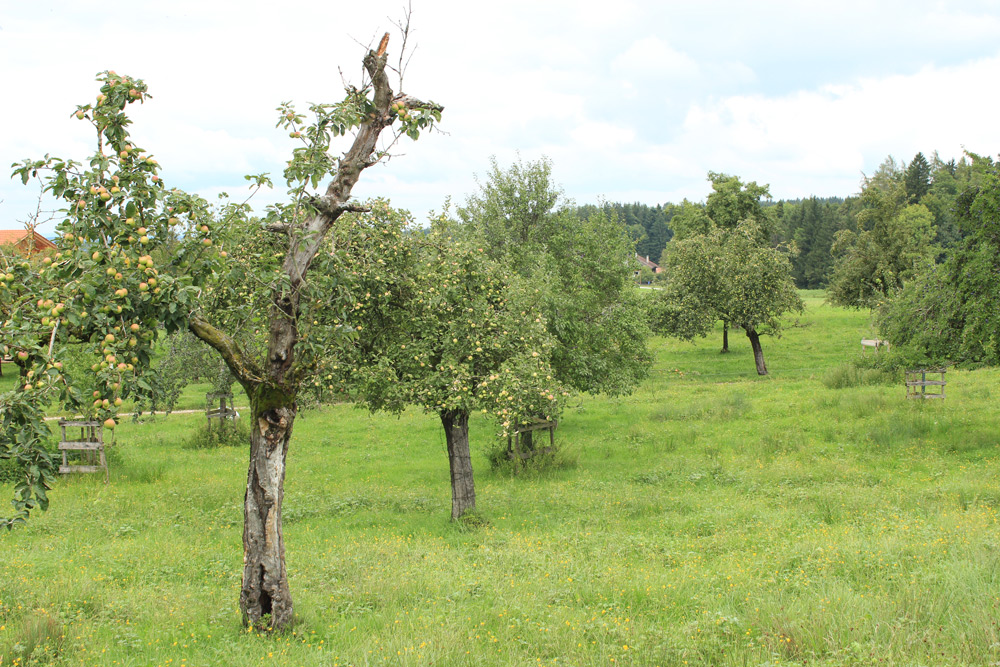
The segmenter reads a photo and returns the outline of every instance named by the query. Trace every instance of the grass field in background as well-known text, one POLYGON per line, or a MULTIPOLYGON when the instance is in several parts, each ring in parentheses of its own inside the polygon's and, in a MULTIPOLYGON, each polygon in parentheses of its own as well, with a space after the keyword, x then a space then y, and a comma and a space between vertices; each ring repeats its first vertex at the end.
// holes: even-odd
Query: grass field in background
MULTIPOLYGON (((480 526, 449 523, 450 498, 444 436, 437 418, 412 409, 399 417, 371 416, 346 404, 304 413, 296 422, 289 458, 284 519, 288 566, 298 622, 293 634, 267 638, 241 632, 238 605, 247 448, 191 449, 184 446, 205 420, 195 414, 119 426, 107 487, 96 475, 62 479, 51 494, 52 507, 0 541, 0 665, 11 665, 36 642, 36 664, 81 665, 874 665, 991 665, 1000 661, 1000 438, 996 424, 1000 370, 949 371, 946 401, 907 402, 902 383, 829 389, 822 379, 860 352, 860 338, 870 336, 868 315, 825 306, 820 293, 806 293, 808 307, 778 339, 762 339, 770 377, 756 377, 749 344, 740 331, 730 332, 731 354, 719 355, 721 332, 694 345, 654 338, 654 372, 635 395, 618 399, 582 397, 565 413, 556 434, 561 453, 539 471, 490 470, 487 453, 498 444, 486 420, 471 423, 480 526)), ((193 387, 186 400, 201 408, 205 389, 193 387)))

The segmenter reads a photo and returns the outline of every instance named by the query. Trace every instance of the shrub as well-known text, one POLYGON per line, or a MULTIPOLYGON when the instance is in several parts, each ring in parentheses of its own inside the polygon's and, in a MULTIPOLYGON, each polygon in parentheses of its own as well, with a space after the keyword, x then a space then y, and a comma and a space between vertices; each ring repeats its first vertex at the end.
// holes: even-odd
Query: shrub
POLYGON ((832 368, 823 376, 822 381, 827 388, 834 389, 840 389, 853 387, 896 383, 902 380, 905 369, 910 367, 910 361, 904 355, 883 349, 877 353, 861 355, 853 361, 844 363, 832 368))
POLYGON ((218 420, 214 420, 210 428, 206 423, 192 437, 185 442, 184 447, 191 449, 203 449, 242 446, 248 443, 250 435, 250 427, 247 421, 240 418, 232 420, 223 420, 221 427, 218 420))
MULTIPOLYGON (((529 459, 518 462, 508 457, 506 439, 498 439, 493 447, 486 452, 492 470, 506 476, 526 474, 531 475, 541 475, 548 472, 574 468, 577 464, 577 457, 569 453, 557 444, 553 451, 546 453, 539 452, 529 459)), ((548 438, 546 434, 544 445, 548 447, 548 438)))

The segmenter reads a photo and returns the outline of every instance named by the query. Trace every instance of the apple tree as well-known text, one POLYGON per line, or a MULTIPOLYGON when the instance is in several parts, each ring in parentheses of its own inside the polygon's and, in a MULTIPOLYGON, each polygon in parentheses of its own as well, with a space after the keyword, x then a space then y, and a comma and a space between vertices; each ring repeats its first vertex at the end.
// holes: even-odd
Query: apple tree
MULTIPOLYGON (((540 416, 554 420, 564 397, 548 361, 552 344, 542 315, 530 309, 537 294, 488 256, 482 247, 455 236, 445 216, 440 216, 427 235, 409 235, 413 266, 396 286, 400 294, 369 313, 380 318, 377 345, 378 362, 360 365, 359 400, 372 409, 396 411, 411 403, 439 416, 445 433, 451 477, 453 520, 475 509, 475 491, 468 432, 470 414, 481 411, 494 419, 504 435, 540 416)), ((369 338, 362 344, 372 350, 374 341, 369 338)))
POLYGON ((578 217, 569 206, 561 204, 562 193, 552 182, 550 162, 546 159, 526 163, 518 162, 502 170, 494 159, 480 189, 457 211, 464 228, 493 260, 536 285, 540 293, 535 300, 554 343, 550 361, 556 378, 566 386, 579 391, 617 396, 630 393, 647 375, 652 360, 646 345, 649 332, 640 296, 633 282, 634 249, 624 227, 601 207, 586 217, 578 217))
POLYGON ((742 328, 750 341, 758 375, 768 374, 760 339, 762 334, 779 334, 782 327, 781 316, 789 311, 801 311, 803 306, 791 276, 791 265, 787 253, 759 242, 762 231, 753 220, 745 220, 732 229, 717 227, 704 234, 695 235, 683 240, 672 240, 665 253, 668 279, 665 289, 652 297, 651 307, 654 330, 663 334, 689 340, 699 335, 705 336, 718 318, 742 328))
POLYGON ((336 104, 311 104, 311 123, 288 103, 281 106, 279 124, 299 143, 284 172, 291 200, 270 210, 265 229, 275 236, 270 251, 246 265, 246 280, 265 300, 256 316, 261 341, 258 346, 244 346, 225 324, 193 311, 188 318, 189 330, 219 352, 250 399, 251 434, 249 467, 244 507, 244 569, 240 603, 246 624, 281 629, 291 624, 293 610, 285 565, 281 518, 285 464, 300 391, 352 333, 346 306, 342 254, 323 250, 343 247, 338 220, 346 213, 364 209, 351 202, 351 193, 363 171, 387 154, 379 138, 388 129, 390 143, 404 134, 414 139, 440 119, 441 107, 392 90, 386 70, 388 33, 376 50, 371 50, 362 58, 366 77, 360 87, 347 87, 345 98, 336 104), (338 157, 331 153, 336 137, 351 135, 347 151, 338 157), (322 191, 315 190, 324 180, 328 183, 322 191))
POLYGON ((0 289, 3 345, 15 355, 21 367, 23 383, 0 397, 0 456, 17 460, 22 473, 15 489, 14 514, 3 522, 8 528, 25 520, 33 509, 46 509, 55 466, 44 445, 50 434, 43 420, 45 406, 56 399, 69 409, 103 421, 106 428, 115 428, 117 409, 124 398, 146 396, 154 392, 147 371, 158 326, 174 329, 182 327, 196 291, 217 263, 204 200, 164 186, 156 159, 131 142, 125 106, 148 98, 145 82, 110 71, 99 74, 100 91, 94 103, 79 106, 73 116, 94 126, 98 148, 85 164, 49 156, 14 164, 14 174, 25 182, 40 177, 45 190, 65 204, 58 227, 57 251, 36 263, 7 255, 1 261, 4 287, 0 289), (150 255, 174 229, 184 229, 184 236, 167 263, 156 263, 150 255), (72 374, 65 361, 70 349, 90 359, 89 368, 72 374))

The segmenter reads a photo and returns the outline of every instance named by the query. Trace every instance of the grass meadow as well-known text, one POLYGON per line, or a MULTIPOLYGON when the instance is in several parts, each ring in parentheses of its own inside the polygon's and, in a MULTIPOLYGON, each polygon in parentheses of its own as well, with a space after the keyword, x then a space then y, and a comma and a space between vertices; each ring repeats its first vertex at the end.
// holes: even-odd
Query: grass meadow
MULTIPOLYGON (((946 401, 907 402, 902 381, 832 389, 823 381, 860 353, 860 338, 870 336, 868 315, 826 306, 821 293, 809 292, 806 312, 793 319, 782 337, 762 340, 771 376, 757 378, 749 344, 741 332, 730 332, 731 354, 719 355, 721 333, 693 344, 655 338, 652 376, 631 397, 579 397, 567 410, 556 433, 561 452, 536 470, 490 469, 489 453, 499 445, 487 420, 474 419, 471 428, 479 513, 475 522, 452 524, 445 440, 437 417, 413 409, 400 416, 371 416, 346 404, 306 412, 297 420, 288 462, 284 519, 287 559, 298 622, 293 633, 271 637, 241 631, 238 603, 242 558, 242 504, 248 455, 245 446, 195 450, 186 445, 205 421, 200 415, 174 415, 146 423, 123 422, 110 453, 111 484, 92 474, 59 480, 49 510, 0 539, 0 664, 171 666, 236 665, 995 665, 1000 663, 1000 435, 997 423, 1000 370, 949 371, 946 401)), ((185 400, 200 408, 204 388, 192 387, 185 400)))

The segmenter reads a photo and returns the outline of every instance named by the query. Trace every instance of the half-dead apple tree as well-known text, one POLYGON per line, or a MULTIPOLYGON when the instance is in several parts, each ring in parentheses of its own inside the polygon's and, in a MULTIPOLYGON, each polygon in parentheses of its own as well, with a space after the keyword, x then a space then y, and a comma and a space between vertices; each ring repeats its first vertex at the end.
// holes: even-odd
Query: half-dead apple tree
POLYGON ((221 354, 250 399, 251 434, 250 459, 244 508, 244 568, 240 604, 246 624, 281 629, 291 624, 293 609, 286 573, 281 518, 286 457, 297 409, 296 398, 304 382, 316 372, 328 348, 350 333, 350 326, 319 327, 319 311, 330 310, 328 284, 339 277, 330 270, 339 266, 335 254, 321 253, 342 214, 360 209, 351 202, 351 192, 364 170, 377 163, 384 153, 379 144, 382 132, 388 128, 394 139, 402 132, 413 138, 440 118, 442 107, 391 90, 387 69, 387 33, 377 50, 368 51, 363 60, 366 79, 359 88, 349 87, 345 99, 337 104, 310 106, 314 121, 304 127, 305 117, 283 104, 280 124, 301 142, 284 172, 293 201, 272 211, 267 230, 281 237, 277 268, 254 276, 267 286, 266 346, 262 357, 253 357, 228 333, 195 312, 189 319, 189 329, 221 354), (343 156, 331 155, 331 140, 353 132, 353 140, 343 156), (311 194, 312 189, 330 179, 323 193, 311 194))
MULTIPOLYGON (((349 86, 342 102, 310 105, 311 123, 289 104, 282 105, 279 124, 300 142, 284 173, 292 200, 269 211, 267 230, 275 236, 270 253, 247 265, 247 282, 266 297, 266 312, 253 313, 262 344, 246 346, 225 321, 213 320, 200 311, 198 294, 223 258, 213 247, 213 226, 205 201, 163 188, 154 159, 142 155, 128 140, 125 104, 145 98, 145 84, 107 72, 97 104, 79 107, 79 117, 93 119, 99 131, 99 149, 86 171, 74 163, 49 158, 20 165, 18 172, 26 179, 49 168, 48 189, 68 202, 67 217, 60 227, 64 244, 76 244, 72 257, 57 258, 61 286, 52 284, 39 292, 18 290, 12 298, 36 301, 65 327, 91 321, 81 334, 101 357, 96 373, 107 376, 107 397, 95 397, 94 410, 113 420, 114 393, 128 387, 142 390, 141 371, 148 366, 155 322, 184 327, 218 351, 250 399, 252 429, 244 515, 244 566, 240 605, 247 626, 276 630, 287 628, 294 616, 285 563, 281 516, 286 457, 297 409, 296 398, 304 383, 314 375, 329 349, 353 334, 341 305, 345 290, 325 291, 338 280, 344 262, 338 252, 323 252, 341 246, 330 238, 341 215, 360 208, 351 202, 351 192, 364 170, 380 161, 394 141, 404 134, 414 139, 440 119, 441 107, 392 90, 387 73, 388 34, 363 57, 364 79, 360 87, 349 86), (168 236, 171 223, 188 227, 169 269, 152 266, 148 255, 137 250, 168 236), (331 153, 337 136, 349 137, 348 149, 340 157, 331 153)), ((34 385, 5 397, 1 436, 7 449, 24 462, 25 482, 17 487, 16 520, 47 503, 45 492, 52 479, 52 463, 44 458, 42 411, 55 386, 72 387, 38 337, 47 330, 41 316, 15 324, 15 349, 24 350, 47 392, 33 395, 34 385)), ((16 282, 27 279, 28 266, 11 267, 16 282)), ((234 222, 248 213, 237 205, 226 209, 234 222)), ((48 323, 56 338, 61 327, 48 323)))

